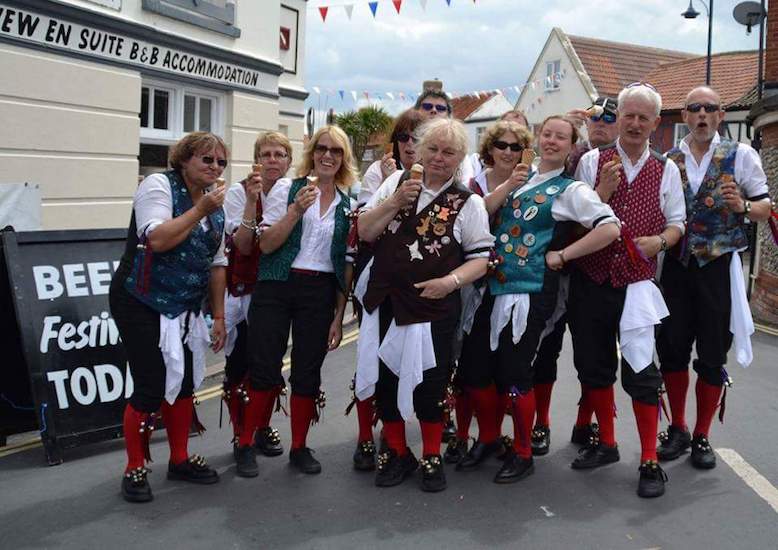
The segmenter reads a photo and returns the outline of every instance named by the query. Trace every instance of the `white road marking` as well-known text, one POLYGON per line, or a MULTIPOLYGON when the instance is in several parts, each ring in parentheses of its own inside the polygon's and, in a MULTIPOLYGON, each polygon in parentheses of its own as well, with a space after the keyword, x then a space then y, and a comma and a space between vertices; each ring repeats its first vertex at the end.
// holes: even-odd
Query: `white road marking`
POLYGON ((552 512, 551 512, 547 506, 540 506, 540 509, 545 513, 546 517, 553 517, 556 515, 552 512))
POLYGON ((732 449, 725 448, 721 448, 716 450, 719 455, 748 486, 750 487, 778 513, 778 489, 747 462, 743 458, 739 453, 732 449))

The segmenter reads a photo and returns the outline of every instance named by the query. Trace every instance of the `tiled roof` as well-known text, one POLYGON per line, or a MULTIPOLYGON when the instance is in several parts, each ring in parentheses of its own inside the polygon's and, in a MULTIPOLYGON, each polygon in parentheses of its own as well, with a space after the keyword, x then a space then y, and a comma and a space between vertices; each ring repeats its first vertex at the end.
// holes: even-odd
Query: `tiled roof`
POLYGON ((659 65, 698 57, 696 54, 608 41, 584 37, 566 35, 584 67, 596 90, 598 95, 615 97, 624 86, 630 83, 643 80, 647 80, 645 76, 659 65))
POLYGON ((451 101, 453 109, 453 117, 460 120, 464 121, 481 106, 494 96, 496 93, 489 93, 479 97, 463 96, 455 98, 451 101))
MULTIPOLYGON (((711 86, 720 94, 723 105, 730 108, 739 106, 756 84, 758 65, 758 54, 756 51, 730 52, 712 55, 711 72, 711 86)), ((679 110, 683 107, 686 96, 691 89, 705 83, 706 58, 702 57, 663 65, 656 68, 645 76, 644 80, 654 85, 663 98, 663 110, 679 110)))

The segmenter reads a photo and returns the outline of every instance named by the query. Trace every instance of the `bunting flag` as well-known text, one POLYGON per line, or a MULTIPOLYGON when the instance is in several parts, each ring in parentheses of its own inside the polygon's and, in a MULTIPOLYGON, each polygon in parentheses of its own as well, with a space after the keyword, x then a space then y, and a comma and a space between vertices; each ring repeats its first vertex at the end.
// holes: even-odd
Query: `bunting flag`
POLYGON ((450 7, 451 3, 451 0, 446 0, 447 5, 450 7))
POLYGON ((329 8, 327 6, 323 6, 318 8, 318 10, 320 13, 323 22, 326 22, 327 13, 329 8))
POLYGON ((426 11, 427 0, 419 0, 420 8, 421 6, 422 11, 426 11))
POLYGON ((351 20, 353 13, 354 5, 352 4, 347 4, 349 5, 344 5, 344 9, 346 13, 348 19, 351 20))
POLYGON ((371 11, 374 18, 376 17, 377 7, 378 9, 378 4, 377 0, 372 2, 368 2, 371 11))
POLYGON ((344 99, 345 91, 343 90, 339 90, 338 92, 340 96, 341 101, 345 100, 344 99))
POLYGON ((402 0, 392 0, 392 2, 396 10, 397 14, 401 14, 400 13, 402 2, 402 0))
POLYGON ((312 89, 317 95, 320 95, 320 88, 315 86, 313 86, 312 89))
POLYGON ((352 90, 351 93, 352 96, 355 103, 357 100, 357 92, 352 90))

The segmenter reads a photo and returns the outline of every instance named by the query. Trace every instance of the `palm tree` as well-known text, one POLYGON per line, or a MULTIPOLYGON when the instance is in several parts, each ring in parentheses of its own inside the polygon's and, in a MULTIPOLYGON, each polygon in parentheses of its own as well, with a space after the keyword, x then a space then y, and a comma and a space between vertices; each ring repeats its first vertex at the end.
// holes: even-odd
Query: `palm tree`
POLYGON ((386 132, 391 126, 393 119, 383 108, 374 106, 368 106, 355 111, 350 111, 337 115, 335 119, 335 124, 342 128, 351 139, 355 158, 360 165, 367 146, 371 138, 377 134, 386 132))

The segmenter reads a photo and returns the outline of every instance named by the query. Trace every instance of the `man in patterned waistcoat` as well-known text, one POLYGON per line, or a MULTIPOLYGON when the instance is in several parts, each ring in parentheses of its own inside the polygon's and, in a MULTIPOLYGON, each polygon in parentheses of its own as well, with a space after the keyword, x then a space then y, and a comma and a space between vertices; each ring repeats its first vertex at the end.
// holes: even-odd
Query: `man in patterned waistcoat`
POLYGON ((641 444, 641 458, 638 496, 657 497, 664 494, 666 475, 657 463, 656 444, 659 392, 662 382, 660 373, 653 362, 654 328, 667 313, 667 308, 653 280, 656 274, 656 255, 672 246, 681 238, 684 229, 685 207, 678 168, 673 162, 650 150, 649 138, 660 122, 661 97, 649 84, 635 83, 622 90, 618 98, 619 136, 615 144, 590 151, 580 161, 576 179, 592 184, 622 222, 622 238, 604 249, 579 259, 571 277, 568 316, 573 340, 574 358, 584 392, 594 408, 600 428, 599 437, 594 437, 571 466, 575 469, 594 468, 620 460, 614 429, 615 404, 613 387, 618 365, 617 340, 620 344, 622 360, 622 385, 631 397, 641 444))
MULTIPOLYGON (((672 416, 667 433, 660 434, 659 459, 674 460, 691 447, 691 464, 698 469, 714 469, 717 460, 708 440, 711 424, 725 385, 729 378, 724 368, 733 339, 730 318, 743 312, 750 319, 745 297, 745 287, 739 273, 743 273, 738 253, 747 247, 746 222, 766 220, 771 213, 766 178, 758 153, 748 145, 721 138, 717 130, 724 118, 719 95, 710 87, 697 87, 688 94, 682 116, 689 129, 689 135, 674 149, 666 154, 679 166, 686 201, 687 221, 685 236, 665 258, 661 280, 671 315, 662 322, 657 341, 657 349, 672 416), (696 342, 697 358, 691 363, 698 376, 695 387, 697 409, 696 422, 692 436, 684 419, 692 346, 696 342), (732 299, 732 293, 739 293, 743 300, 732 299)), ((750 347, 745 336, 743 347, 735 337, 738 361, 744 365, 750 364, 750 347)))

